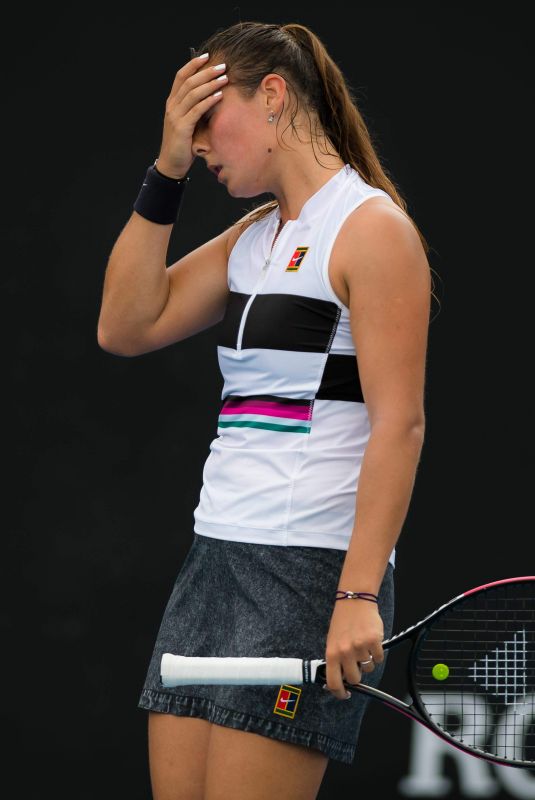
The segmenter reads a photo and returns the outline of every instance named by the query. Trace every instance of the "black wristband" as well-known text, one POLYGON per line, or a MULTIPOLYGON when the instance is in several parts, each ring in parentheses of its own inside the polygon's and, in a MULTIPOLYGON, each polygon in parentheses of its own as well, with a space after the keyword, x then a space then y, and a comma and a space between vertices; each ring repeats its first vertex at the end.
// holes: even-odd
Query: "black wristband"
POLYGON ((136 212, 150 221, 161 224, 174 224, 177 219, 180 209, 185 186, 190 180, 189 176, 181 179, 174 179, 164 175, 157 170, 154 163, 147 170, 143 184, 133 207, 136 212))
POLYGON ((158 174, 159 175, 174 183, 178 183, 185 182, 190 180, 189 177, 185 177, 177 179, 178 178, 173 178, 161 172, 157 167, 157 162, 157 158, 153 165, 155 170, 158 174))

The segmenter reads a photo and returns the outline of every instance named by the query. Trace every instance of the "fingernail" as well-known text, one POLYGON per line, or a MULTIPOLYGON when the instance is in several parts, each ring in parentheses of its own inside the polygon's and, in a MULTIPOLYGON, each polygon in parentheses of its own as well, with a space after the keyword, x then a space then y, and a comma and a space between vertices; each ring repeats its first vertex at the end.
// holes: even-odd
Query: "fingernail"
POLYGON ((351 696, 351 692, 347 691, 346 697, 343 699, 347 699, 346 700, 350 698, 351 696))
POLYGON ((199 59, 203 59, 208 57, 209 55, 209 53, 205 53, 201 55, 200 54, 199 59))

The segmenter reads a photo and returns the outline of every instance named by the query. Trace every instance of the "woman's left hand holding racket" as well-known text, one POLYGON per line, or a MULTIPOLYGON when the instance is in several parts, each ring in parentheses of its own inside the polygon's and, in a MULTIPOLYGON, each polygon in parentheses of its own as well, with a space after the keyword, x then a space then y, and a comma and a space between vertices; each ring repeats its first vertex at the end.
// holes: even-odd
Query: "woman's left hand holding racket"
POLYGON ((327 637, 325 656, 327 681, 325 688, 340 700, 347 699, 347 691, 343 684, 343 679, 352 684, 361 683, 361 672, 370 673, 385 659, 382 644, 384 637, 384 627, 377 603, 361 599, 350 599, 336 600, 327 637))

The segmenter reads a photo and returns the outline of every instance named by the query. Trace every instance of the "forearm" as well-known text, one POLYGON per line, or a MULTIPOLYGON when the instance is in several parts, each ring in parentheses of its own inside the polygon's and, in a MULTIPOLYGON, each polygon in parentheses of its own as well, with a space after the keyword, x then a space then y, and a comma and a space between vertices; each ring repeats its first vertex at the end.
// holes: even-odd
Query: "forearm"
POLYGON ((98 324, 99 338, 104 344, 120 346, 136 338, 144 326, 150 325, 158 316, 165 304, 169 293, 169 282, 166 265, 166 256, 173 225, 155 224, 134 211, 122 231, 111 252, 105 275, 100 315, 98 324))
POLYGON ((363 457, 357 490, 355 521, 349 546, 340 576, 338 588, 345 591, 366 591, 378 594, 391 552, 395 546, 408 511, 424 437, 422 427, 405 428, 384 424, 377 424, 372 430, 363 457))

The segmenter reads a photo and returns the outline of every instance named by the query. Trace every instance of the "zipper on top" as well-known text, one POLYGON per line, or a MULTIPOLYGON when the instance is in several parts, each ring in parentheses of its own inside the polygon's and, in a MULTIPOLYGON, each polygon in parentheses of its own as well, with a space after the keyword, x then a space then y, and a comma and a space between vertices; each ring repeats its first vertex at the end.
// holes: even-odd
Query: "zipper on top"
POLYGON ((262 267, 260 276, 248 301, 243 311, 238 332, 236 349, 241 352, 244 327, 250 307, 259 290, 262 286, 266 278, 267 272, 276 250, 284 234, 294 220, 288 220, 281 228, 262 267))

